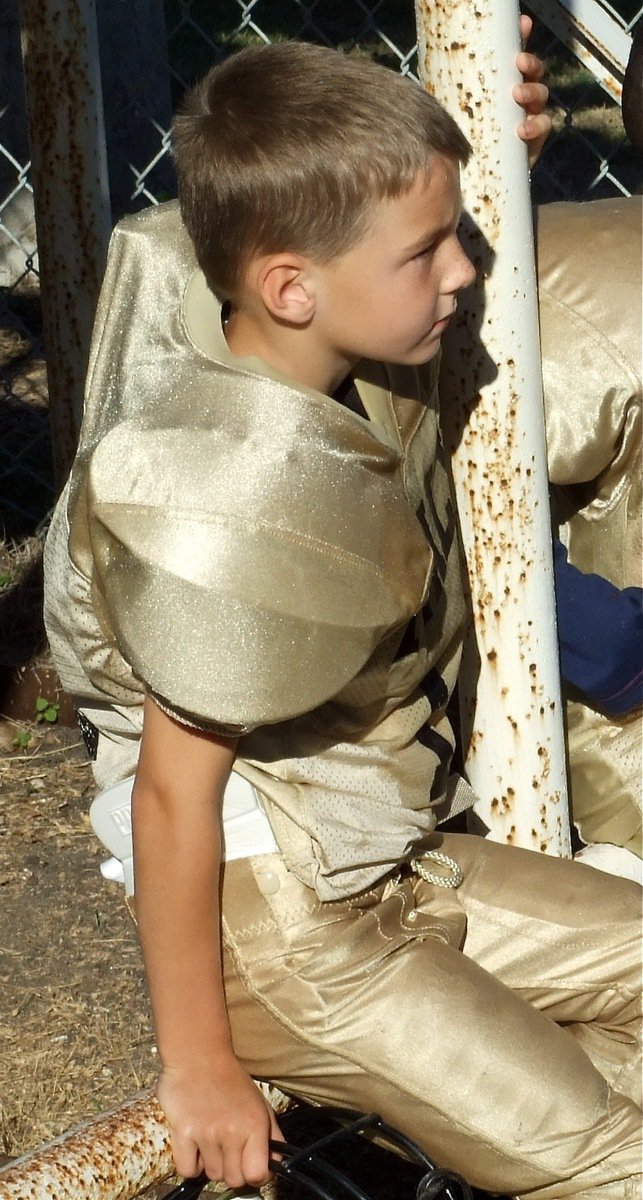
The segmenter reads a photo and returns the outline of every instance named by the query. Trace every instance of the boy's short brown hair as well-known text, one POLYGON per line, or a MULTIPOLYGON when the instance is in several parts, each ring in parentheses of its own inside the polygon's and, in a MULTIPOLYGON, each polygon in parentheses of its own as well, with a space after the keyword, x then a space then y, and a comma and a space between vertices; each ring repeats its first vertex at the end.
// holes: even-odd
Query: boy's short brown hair
POLYGON ((327 262, 350 249, 365 232, 374 202, 402 194, 428 165, 433 154, 444 154, 466 163, 470 149, 466 138, 438 102, 414 83, 369 60, 306 43, 288 42, 244 49, 210 71, 188 94, 174 122, 173 141, 182 215, 208 283, 221 300, 235 299, 246 265, 254 254, 290 250, 327 262))

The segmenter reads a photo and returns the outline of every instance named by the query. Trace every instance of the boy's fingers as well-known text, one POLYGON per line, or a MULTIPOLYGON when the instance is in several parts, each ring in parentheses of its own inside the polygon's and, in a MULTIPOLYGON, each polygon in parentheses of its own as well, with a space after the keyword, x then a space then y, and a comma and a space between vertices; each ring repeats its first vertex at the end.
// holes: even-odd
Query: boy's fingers
POLYGON ((548 136, 551 131, 552 123, 550 116, 546 113, 526 117, 519 127, 518 131, 524 140, 532 140, 548 136))
POLYGON ((223 1150, 220 1164, 214 1170, 214 1163, 206 1162, 206 1172, 209 1178, 219 1183, 224 1183, 230 1188, 236 1190, 243 1187, 246 1182, 241 1165, 241 1158, 237 1149, 234 1153, 227 1143, 223 1150))
POLYGON ((528 115, 532 114, 535 115, 542 113, 549 99, 549 88, 544 84, 536 83, 517 84, 513 91, 513 99, 522 106, 528 115))
MULTIPOLYGON (((259 1186, 267 1183, 271 1178, 268 1162, 268 1141, 266 1137, 253 1136, 248 1139, 243 1148, 240 1163, 240 1168, 244 1184, 259 1186)), ((226 1182, 231 1186, 240 1186, 232 1180, 226 1175, 226 1182)))
POLYGON ((516 57, 516 66, 527 82, 537 81, 541 79, 545 72, 545 66, 541 59, 535 55, 523 51, 516 57))
POLYGON ((534 167, 551 130, 552 125, 551 120, 546 113, 539 116, 530 116, 519 126, 517 131, 521 139, 528 145, 528 159, 530 168, 534 167))
POLYGON ((533 25, 532 19, 526 14, 521 14, 519 20, 521 42, 524 50, 532 31, 533 25))
POLYGON ((525 118, 518 127, 518 135, 528 144, 530 168, 534 166, 552 127, 551 117, 544 110, 549 98, 549 90, 546 85, 539 82, 543 77, 546 68, 538 56, 524 51, 534 23, 525 13, 520 16, 520 33, 523 49, 517 56, 516 65, 523 77, 523 84, 516 85, 513 90, 513 99, 525 109, 525 118))
MULTIPOLYGON (((276 1119, 274 1112, 270 1111, 270 1123, 271 1127, 270 1132, 270 1137, 272 1141, 278 1142, 282 1142, 285 1140, 276 1119)), ((276 1150, 270 1149, 270 1156, 277 1161, 282 1161, 282 1155, 276 1150)))
POLYGON ((192 1178, 198 1176, 204 1168, 203 1162, 197 1144, 190 1139, 172 1134, 171 1139, 172 1152, 176 1173, 187 1178, 192 1178))

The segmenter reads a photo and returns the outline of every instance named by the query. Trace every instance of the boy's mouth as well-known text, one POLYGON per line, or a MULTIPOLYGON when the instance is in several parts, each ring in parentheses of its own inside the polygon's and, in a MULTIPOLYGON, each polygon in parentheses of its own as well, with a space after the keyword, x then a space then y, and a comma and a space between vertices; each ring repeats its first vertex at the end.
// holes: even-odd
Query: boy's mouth
POLYGON ((456 311, 456 307, 455 304, 451 311, 433 323, 430 332, 432 333, 437 332, 441 332, 444 330, 456 311))

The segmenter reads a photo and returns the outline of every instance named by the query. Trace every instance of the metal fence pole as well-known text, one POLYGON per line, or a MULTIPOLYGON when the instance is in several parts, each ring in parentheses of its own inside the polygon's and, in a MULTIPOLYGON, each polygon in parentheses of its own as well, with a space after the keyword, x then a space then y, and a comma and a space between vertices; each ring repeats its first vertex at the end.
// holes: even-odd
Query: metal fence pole
POLYGON ((473 144, 474 156, 464 175, 464 241, 478 272, 478 285, 462 297, 459 319, 446 343, 442 390, 443 411, 454 454, 454 475, 471 592, 474 631, 466 647, 461 684, 461 704, 467 775, 480 798, 473 825, 495 839, 562 856, 569 853, 569 824, 556 627, 532 226, 526 152, 515 131, 522 114, 511 98, 512 85, 519 80, 514 63, 519 44, 517 0, 472 5, 470 0, 416 0, 421 70, 430 90, 450 109, 473 144))
POLYGON ((21 0, 21 22, 42 298, 54 459, 58 483, 62 483, 74 455, 82 412, 83 389, 94 309, 102 276, 111 225, 94 0, 21 0))

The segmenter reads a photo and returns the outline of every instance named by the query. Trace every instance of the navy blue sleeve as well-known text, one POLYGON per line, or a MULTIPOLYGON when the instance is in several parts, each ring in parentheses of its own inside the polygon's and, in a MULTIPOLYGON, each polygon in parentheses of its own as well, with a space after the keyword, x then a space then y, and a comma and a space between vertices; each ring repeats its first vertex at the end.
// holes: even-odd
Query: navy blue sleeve
POLYGON ((634 587, 619 589, 597 574, 585 574, 568 562, 566 550, 559 540, 554 540, 554 564, 561 673, 564 680, 583 693, 589 703, 610 715, 623 715, 643 704, 643 589, 634 587))

